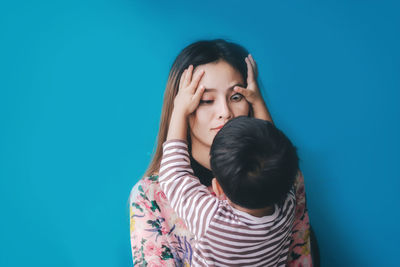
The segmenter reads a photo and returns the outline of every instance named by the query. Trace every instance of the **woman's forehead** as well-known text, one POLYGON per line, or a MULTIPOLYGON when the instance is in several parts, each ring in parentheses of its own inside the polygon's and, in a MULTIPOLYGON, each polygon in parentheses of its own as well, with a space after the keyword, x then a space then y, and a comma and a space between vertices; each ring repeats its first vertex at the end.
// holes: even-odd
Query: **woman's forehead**
POLYGON ((243 78, 239 71, 235 69, 230 65, 224 61, 219 61, 216 63, 210 63, 198 66, 194 72, 199 71, 203 69, 205 72, 199 84, 205 86, 207 92, 225 91, 232 90, 234 86, 238 85, 243 86, 243 78))

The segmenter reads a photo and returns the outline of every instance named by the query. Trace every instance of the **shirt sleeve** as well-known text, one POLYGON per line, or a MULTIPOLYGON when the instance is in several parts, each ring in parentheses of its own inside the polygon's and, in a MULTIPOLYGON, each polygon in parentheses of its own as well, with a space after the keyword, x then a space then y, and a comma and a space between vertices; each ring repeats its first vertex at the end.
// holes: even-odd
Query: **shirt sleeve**
POLYGON ((163 145, 163 153, 159 175, 159 180, 160 186, 166 195, 172 206, 180 217, 184 220, 190 231, 198 238, 203 236, 212 218, 218 207, 218 199, 210 194, 206 186, 202 185, 197 177, 194 176, 191 168, 187 145, 186 141, 180 140, 168 140, 163 145))
POLYGON ((164 205, 164 202, 158 197, 161 190, 155 176, 143 177, 133 188, 129 199, 130 205, 129 209, 130 217, 130 235, 133 266, 175 266, 174 261, 185 261, 181 253, 177 253, 174 249, 174 237, 169 236, 169 232, 176 228, 174 224, 172 230, 168 221, 168 205, 164 205), (160 212, 161 208, 164 212, 160 212))
POLYGON ((289 253, 288 266, 313 266, 311 254, 310 229, 310 225, 308 212, 306 204, 306 199, 303 174, 300 171, 295 182, 295 188, 296 206, 294 222, 289 253))

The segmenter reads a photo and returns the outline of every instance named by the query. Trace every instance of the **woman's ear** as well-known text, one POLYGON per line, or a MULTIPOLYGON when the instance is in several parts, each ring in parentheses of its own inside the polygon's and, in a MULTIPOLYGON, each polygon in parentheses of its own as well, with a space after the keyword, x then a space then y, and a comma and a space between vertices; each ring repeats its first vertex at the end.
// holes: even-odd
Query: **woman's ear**
POLYGON ((212 181, 212 187, 214 192, 218 198, 219 198, 225 195, 219 183, 216 178, 213 178, 212 181))

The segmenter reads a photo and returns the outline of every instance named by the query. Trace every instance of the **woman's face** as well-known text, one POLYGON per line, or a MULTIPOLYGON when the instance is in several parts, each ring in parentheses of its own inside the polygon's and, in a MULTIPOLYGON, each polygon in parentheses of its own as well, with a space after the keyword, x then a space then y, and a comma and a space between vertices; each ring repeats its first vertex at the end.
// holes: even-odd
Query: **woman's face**
POLYGON ((193 152, 197 149, 207 151, 208 155, 213 140, 216 134, 227 121, 235 117, 243 115, 248 116, 250 108, 249 104, 242 95, 233 91, 234 86, 238 85, 245 87, 242 75, 230 65, 224 61, 219 61, 197 66, 193 73, 202 69, 206 72, 200 81, 199 86, 203 85, 205 89, 199 105, 195 112, 189 116, 189 122, 192 147, 193 152))

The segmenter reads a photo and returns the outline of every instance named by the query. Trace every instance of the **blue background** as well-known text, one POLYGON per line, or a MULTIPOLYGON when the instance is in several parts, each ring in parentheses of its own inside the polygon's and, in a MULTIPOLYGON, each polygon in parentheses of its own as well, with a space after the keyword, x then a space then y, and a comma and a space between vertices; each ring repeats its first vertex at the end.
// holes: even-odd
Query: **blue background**
POLYGON ((322 266, 394 266, 398 264, 399 240, 399 145, 400 56, 399 5, 393 1, 258 1, 203 1, 187 2, 115 0, 70 1, 2 1, 0 5, 0 195, 0 266, 131 266, 129 233, 128 196, 131 188, 146 170, 157 134, 163 94, 170 66, 181 49, 195 40, 222 37, 242 44, 253 54, 258 63, 264 95, 276 124, 288 134, 299 148, 302 169, 305 174, 309 213, 320 245, 322 266))

